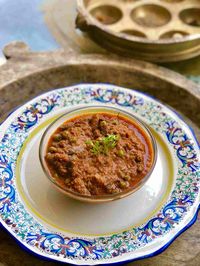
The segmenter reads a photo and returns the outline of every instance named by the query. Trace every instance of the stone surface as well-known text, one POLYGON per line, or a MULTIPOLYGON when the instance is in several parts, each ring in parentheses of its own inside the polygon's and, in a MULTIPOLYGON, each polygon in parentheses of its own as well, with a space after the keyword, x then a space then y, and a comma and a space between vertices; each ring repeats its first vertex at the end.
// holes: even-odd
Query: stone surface
MULTIPOLYGON (((116 56, 87 54, 89 55, 80 55, 70 51, 67 53, 63 51, 58 51, 50 53, 33 53, 29 52, 27 46, 20 43, 14 43, 7 46, 4 52, 9 59, 8 62, 0 67, 0 120, 2 121, 10 111, 18 105, 22 104, 33 97, 51 89, 82 82, 108 82, 149 93, 178 110, 185 116, 189 117, 188 123, 192 125, 200 140, 200 132, 199 128, 200 122, 200 87, 182 76, 166 69, 147 63, 135 60, 126 60, 116 56)), ((172 243, 170 247, 161 254, 155 257, 131 263, 130 265, 145 266, 200 266, 200 214, 197 221, 190 229, 185 232, 172 243)), ((45 261, 36 257, 19 247, 15 241, 4 229, 0 229, 0 264, 11 266, 59 265, 59 263, 45 261)))
POLYGON ((6 114, 11 109, 40 93, 51 89, 78 83, 87 82, 87 83, 94 82, 112 83, 118 85, 139 90, 146 93, 149 93, 169 105, 180 111, 198 125, 200 126, 200 114, 199 110, 200 94, 200 86, 180 75, 172 71, 166 69, 146 62, 130 59, 125 59, 119 56, 92 54, 79 54, 75 53, 71 50, 67 53, 61 50, 47 53, 36 53, 28 52, 27 46, 17 42, 7 46, 4 52, 6 57, 10 58, 7 63, 1 66, 0 71, 0 117, 4 118, 6 114))

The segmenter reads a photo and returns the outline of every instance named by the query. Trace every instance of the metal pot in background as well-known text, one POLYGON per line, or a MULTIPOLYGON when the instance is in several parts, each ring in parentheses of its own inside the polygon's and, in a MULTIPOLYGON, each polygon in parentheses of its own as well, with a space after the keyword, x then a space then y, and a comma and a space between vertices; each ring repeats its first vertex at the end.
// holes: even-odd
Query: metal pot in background
POLYGON ((113 52, 128 56, 132 56, 139 59, 156 62, 173 62, 188 59, 196 56, 200 54, 200 2, 196 0, 152 0, 148 1, 144 0, 110 0, 109 3, 105 0, 77 0, 78 10, 79 13, 76 22, 77 27, 83 31, 88 32, 92 39, 102 46, 113 52))

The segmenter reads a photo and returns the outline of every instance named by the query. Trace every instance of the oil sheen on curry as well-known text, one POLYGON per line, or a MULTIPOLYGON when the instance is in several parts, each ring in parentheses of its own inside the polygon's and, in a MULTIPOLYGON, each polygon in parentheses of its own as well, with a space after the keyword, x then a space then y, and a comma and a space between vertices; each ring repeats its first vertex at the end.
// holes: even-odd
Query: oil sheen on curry
POLYGON ((118 193, 137 185, 146 175, 149 171, 153 162, 153 155, 151 143, 149 138, 139 125, 125 118, 118 115, 102 113, 78 116, 65 122, 54 132, 49 141, 45 157, 49 169, 52 176, 60 186, 69 191, 88 196, 100 196, 118 193))

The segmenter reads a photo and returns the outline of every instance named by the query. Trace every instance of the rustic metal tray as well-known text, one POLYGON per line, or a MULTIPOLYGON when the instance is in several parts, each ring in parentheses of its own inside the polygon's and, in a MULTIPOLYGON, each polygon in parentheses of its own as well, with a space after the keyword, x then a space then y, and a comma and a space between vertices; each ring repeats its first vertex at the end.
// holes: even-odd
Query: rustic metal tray
MULTIPOLYGON (((24 43, 17 42, 7 46, 3 51, 8 60, 6 64, 0 67, 0 120, 2 121, 12 109, 37 95, 54 88, 57 88, 79 83, 88 82, 98 82, 111 83, 122 86, 139 90, 154 96, 183 114, 187 122, 192 125, 199 139, 200 139, 200 114, 199 110, 200 102, 200 87, 182 76, 164 68, 140 61, 134 60, 126 60, 118 56, 90 54, 85 55, 76 53, 72 51, 66 52, 61 50, 47 53, 32 53, 24 43)), ((159 256, 141 263, 141 265, 169 265, 169 258, 174 258, 170 261, 170 265, 198 265, 200 253, 199 239, 200 225, 198 222, 190 230, 186 232, 163 254, 159 256)), ((32 260, 32 265, 44 265, 46 264, 19 250, 16 253, 16 246, 9 236, 1 232, 0 236, 4 244, 1 249, 10 261, 12 261, 10 265, 20 265, 21 257, 25 260, 32 260)), ((57 265, 55 262, 50 265, 57 265)), ((136 261, 133 265, 138 265, 136 261)), ((0 257, 0 261, 4 259, 0 257)))
POLYGON ((78 0, 78 8, 79 14, 77 18, 77 27, 84 31, 87 31, 94 40, 101 45, 114 52, 123 53, 123 55, 131 55, 137 58, 158 62, 171 62, 190 58, 200 54, 200 2, 197 0, 149 0, 151 1, 142 0, 138 1, 134 0, 110 0, 109 2, 104 0, 78 0))

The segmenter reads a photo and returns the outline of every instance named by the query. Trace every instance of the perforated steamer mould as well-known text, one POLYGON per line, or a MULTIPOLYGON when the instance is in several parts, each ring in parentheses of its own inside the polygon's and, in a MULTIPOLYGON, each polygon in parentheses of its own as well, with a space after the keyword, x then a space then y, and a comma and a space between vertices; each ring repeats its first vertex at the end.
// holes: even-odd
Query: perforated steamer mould
POLYGON ((200 54, 200 0, 123 0, 77 0, 79 13, 76 22, 78 28, 89 33, 90 36, 98 43, 113 52, 117 52, 129 56, 133 56, 137 58, 157 62, 171 62, 191 58, 200 54))

